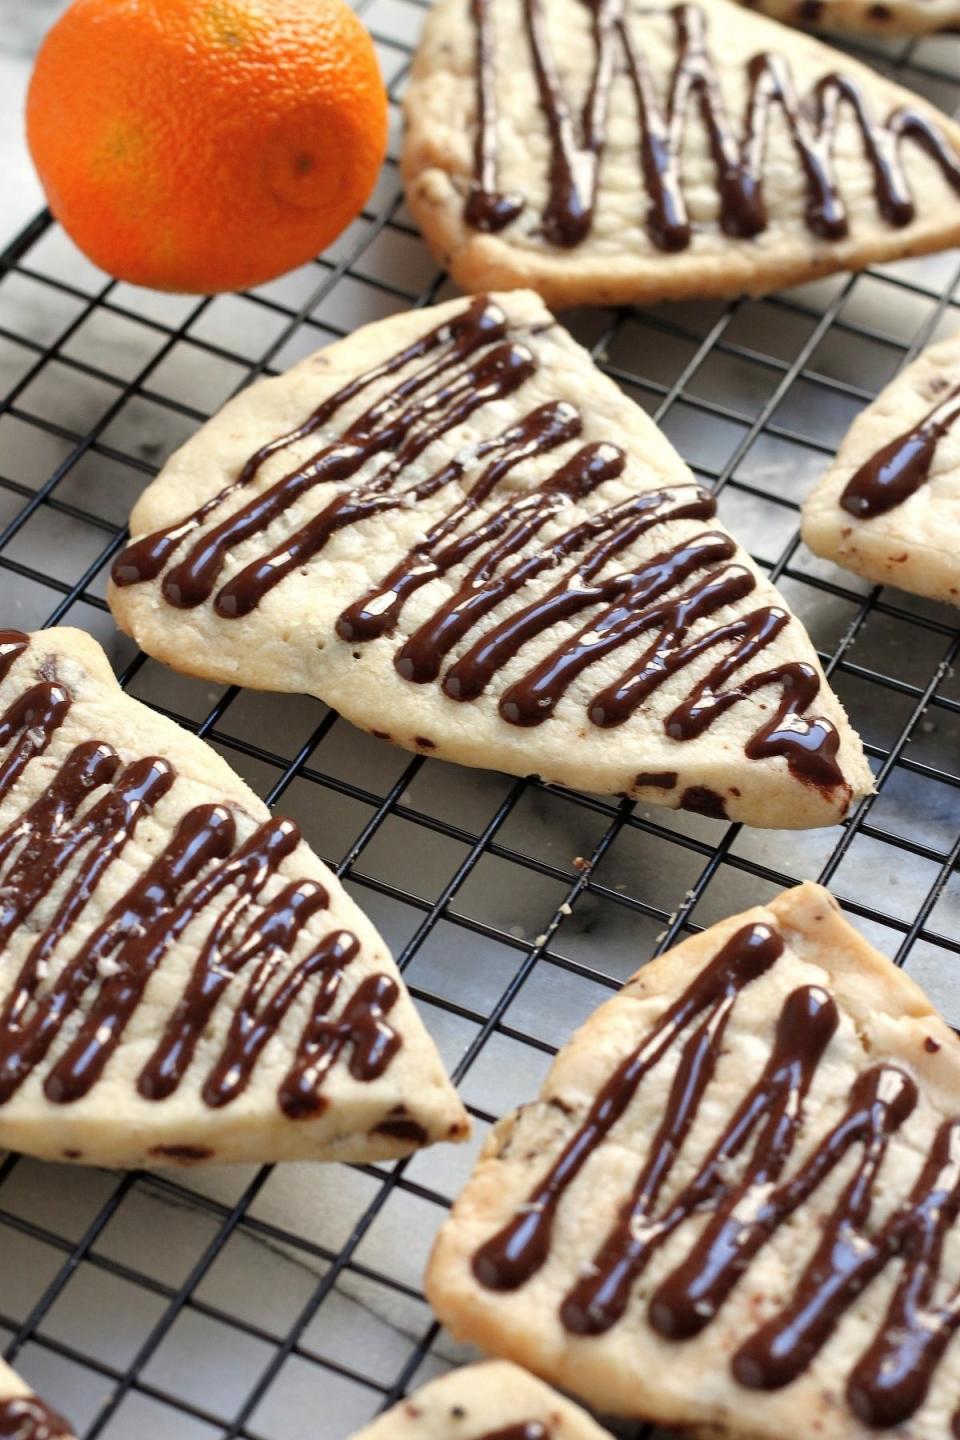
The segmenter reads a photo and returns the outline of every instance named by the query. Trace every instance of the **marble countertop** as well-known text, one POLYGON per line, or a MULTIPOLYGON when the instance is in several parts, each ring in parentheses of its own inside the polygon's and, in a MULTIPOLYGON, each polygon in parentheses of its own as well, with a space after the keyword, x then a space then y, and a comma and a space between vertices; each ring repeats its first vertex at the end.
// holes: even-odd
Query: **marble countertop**
MULTIPOLYGON (((486 1126, 469 1147, 439 1146, 411 1162, 408 1187, 380 1193, 383 1170, 299 1164, 280 1167, 256 1190, 252 1169, 182 1172, 179 1186, 20 1161, 1 1185, 0 1345, 42 1305, 40 1335, 17 1353, 16 1366, 85 1431, 116 1390, 108 1440, 213 1440, 225 1431, 347 1243, 351 1252, 243 1432, 268 1440, 335 1440, 366 1422, 432 1326, 417 1292, 427 1249, 442 1211, 430 1194, 451 1198, 463 1185, 486 1126), (64 1251, 21 1232, 17 1222, 92 1251, 56 1289, 64 1251), (235 1207, 239 1219, 214 1260, 210 1240, 235 1207), (137 1362, 140 1378, 129 1390, 110 1381, 137 1362), (181 1308, 166 1303, 183 1286, 197 1301, 181 1308)), ((571 882, 607 824, 601 812, 532 786, 497 825, 500 854, 487 853, 449 901, 437 899, 465 859, 464 837, 484 835, 513 781, 428 759, 398 794, 423 825, 392 815, 355 855, 349 884, 394 951, 401 954, 435 902, 441 909, 406 970, 443 1057, 452 1069, 477 1036, 476 1017, 494 1014, 534 938, 560 917, 550 944, 462 1083, 465 1098, 484 1114, 499 1114, 537 1092, 548 1058, 541 1045, 558 1043, 654 949, 666 914, 685 909, 703 926, 770 897, 773 876, 817 875, 836 845, 837 832, 739 832, 718 866, 706 858, 723 831, 706 817, 662 811, 623 828, 605 855, 594 886, 566 904, 571 882)), ((5 330, 57 345, 35 380, 36 350, 9 344, 8 380, 20 397, 0 434, 0 523, 20 512, 24 495, 62 466, 61 509, 41 505, 14 538, 2 576, 5 623, 41 625, 63 596, 42 585, 43 576, 80 577, 106 542, 101 523, 120 526, 145 477, 237 386, 265 350, 280 369, 331 338, 430 294, 442 281, 426 249, 409 229, 357 223, 327 259, 356 255, 319 295, 317 267, 304 266, 250 296, 179 297, 115 286, 113 308, 94 304, 105 281, 54 226, 30 256, 34 272, 7 276, 5 330), (70 441, 98 430, 100 450, 70 441)), ((869 393, 881 389, 913 344, 957 329, 960 296, 940 314, 938 297, 956 282, 957 252, 807 285, 783 302, 749 300, 731 310, 726 353, 706 343, 724 308, 701 302, 623 316, 603 345, 607 360, 630 378, 627 392, 651 409, 668 393, 661 425, 687 459, 710 475, 736 467, 720 498, 721 518, 762 563, 773 564, 792 544, 799 501, 869 393)), ((953 935, 960 924, 960 875, 935 888, 957 833, 956 791, 934 777, 957 769, 960 679, 943 676, 944 705, 909 719, 948 645, 955 612, 894 594, 895 612, 863 604, 870 587, 799 550, 780 585, 823 653, 837 652, 855 630, 852 663, 837 670, 843 700, 870 745, 885 755, 909 721, 914 768, 893 764, 865 829, 853 836, 834 878, 838 894, 894 917, 857 922, 872 941, 892 955, 931 894, 930 932, 953 935)), ((310 758, 318 782, 296 778, 283 804, 328 859, 346 854, 411 759, 338 720, 310 758)), ((69 0, 0 0, 0 249, 44 203, 24 141, 23 103, 38 43, 69 0)), ((219 721, 230 760, 264 794, 278 773, 253 755, 265 734, 284 765, 318 726, 318 701, 247 694, 230 700, 219 721)), ((199 723, 222 693, 147 661, 130 693, 199 723)), ((374 0, 364 12, 388 38, 378 49, 388 80, 400 75, 423 8, 406 0, 374 0)), ((906 969, 960 1025, 956 956, 923 938, 908 954, 906 969)), ((917 68, 907 80, 950 110, 960 102, 960 37, 920 45, 916 55, 955 63, 950 87, 917 68)), ((63 618, 96 634, 116 660, 131 658, 108 616, 79 599, 63 618)), ((597 343, 610 316, 587 310, 564 318, 582 344, 597 343)), ((421 1380, 464 1353, 446 1338, 432 1346, 416 1377, 421 1380)), ((399 186, 395 169, 385 171, 376 204, 390 206, 399 186)))

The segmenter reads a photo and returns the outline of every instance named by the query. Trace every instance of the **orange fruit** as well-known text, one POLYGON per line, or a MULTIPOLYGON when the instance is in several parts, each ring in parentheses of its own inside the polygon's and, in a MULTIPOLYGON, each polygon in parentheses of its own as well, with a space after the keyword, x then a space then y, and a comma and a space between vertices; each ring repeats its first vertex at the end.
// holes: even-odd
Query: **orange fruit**
POLYGON ((254 286, 309 260, 333 240, 359 212, 374 186, 386 149, 387 105, 372 40, 344 0, 76 0, 46 36, 37 58, 27 100, 27 140, 51 209, 81 250, 107 273, 137 284, 164 290, 210 292, 254 286))

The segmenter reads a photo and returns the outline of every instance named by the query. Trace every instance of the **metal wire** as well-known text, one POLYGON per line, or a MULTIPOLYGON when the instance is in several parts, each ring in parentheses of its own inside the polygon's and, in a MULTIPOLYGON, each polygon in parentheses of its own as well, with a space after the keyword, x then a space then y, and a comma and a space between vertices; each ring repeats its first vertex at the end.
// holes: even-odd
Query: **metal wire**
MULTIPOLYGON (((826 281, 766 300, 573 314, 568 321, 605 369, 660 422, 689 462, 721 492, 721 512, 801 612, 867 746, 879 787, 838 830, 779 836, 446 766, 374 743, 312 700, 253 698, 169 676, 115 634, 101 592, 131 501, 160 461, 226 394, 367 320, 447 293, 407 220, 392 158, 375 201, 334 251, 290 279, 237 299, 160 300, 94 273, 42 213, 0 254, 0 330, 12 379, 0 412, 0 572, 7 624, 81 624, 105 642, 126 687, 218 747, 269 801, 291 811, 385 933, 482 1131, 502 1108, 529 1095, 571 1027, 642 962, 687 934, 808 875, 827 881, 872 938, 926 983, 952 1020, 960 1020, 960 995, 949 974, 960 951, 960 688, 952 672, 960 640, 954 613, 892 590, 873 589, 804 553, 795 530, 798 502, 855 413, 906 359, 955 320, 956 255, 826 281)), ((336 1440, 459 1352, 437 1330, 419 1292, 420 1257, 471 1162, 445 1147, 396 1165, 265 1169, 229 1177, 74 1174, 9 1155, 0 1165, 0 1325, 8 1355, 93 1437, 248 1437, 253 1440, 336 1440)), ((849 47, 950 111, 960 102, 960 39, 849 47)), ((365 8, 396 103, 423 8, 419 0, 372 0, 365 8)))

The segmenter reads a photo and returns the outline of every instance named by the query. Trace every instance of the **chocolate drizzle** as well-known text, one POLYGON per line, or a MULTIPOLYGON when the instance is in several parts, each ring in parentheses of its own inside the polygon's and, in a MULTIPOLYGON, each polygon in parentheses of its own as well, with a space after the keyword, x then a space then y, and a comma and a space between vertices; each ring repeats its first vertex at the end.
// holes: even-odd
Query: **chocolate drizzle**
POLYGON ((611 1133, 647 1077, 677 1046, 680 1052, 645 1160, 612 1228, 560 1304, 560 1320, 568 1333, 600 1336, 623 1320, 637 1282, 661 1246, 679 1231, 692 1236, 683 1256, 658 1283, 648 1302, 648 1322, 663 1338, 679 1342, 696 1337, 712 1322, 766 1243, 843 1165, 844 1185, 826 1209, 812 1254, 785 1287, 780 1309, 744 1339, 732 1360, 732 1374, 745 1387, 774 1391, 804 1374, 865 1288, 894 1260, 900 1261, 896 1283, 871 1341, 849 1370, 847 1404, 865 1425, 886 1430, 906 1423, 924 1403, 938 1363, 960 1324, 960 1291, 937 1295, 945 1239, 960 1215, 960 1119, 942 1123, 908 1196, 878 1225, 871 1226, 871 1212, 890 1141, 915 1111, 918 1099, 917 1083, 899 1066, 882 1061, 857 1075, 844 1115, 798 1164, 790 1165, 802 1135, 808 1093, 840 1020, 834 999, 818 985, 802 985, 784 999, 768 1061, 695 1171, 669 1200, 662 1200, 709 1089, 739 994, 772 967, 783 950, 779 936, 764 925, 749 925, 734 935, 616 1069, 558 1157, 508 1223, 475 1252, 472 1264, 477 1281, 490 1290, 513 1291, 528 1283, 547 1261, 558 1207, 566 1190, 611 1133))
POLYGON ((510 1425, 482 1435, 476 1440, 550 1440, 550 1433, 546 1426, 538 1421, 530 1421, 510 1425))
MULTIPOLYGON (((843 1315, 871 1281, 896 1257, 904 1259, 897 1285, 878 1332, 851 1372, 846 1392, 852 1409, 867 1425, 886 1429, 908 1420, 923 1403, 937 1364, 960 1321, 957 1296, 938 1306, 932 1303, 945 1237, 960 1212, 960 1121, 943 1123, 908 1199, 875 1234, 867 1232, 874 1183, 889 1135, 909 1113, 917 1097, 911 1081, 906 1083, 865 1133, 861 1161, 827 1221, 820 1241, 785 1307, 744 1343, 733 1359, 734 1371, 741 1383, 765 1390, 781 1388, 802 1372, 834 1332, 843 1315)), ((808 1193, 819 1180, 816 1169, 829 1167, 838 1148, 835 1131, 792 1183, 808 1193)))
MULTIPOLYGON (((141 1097, 158 1102, 176 1093, 194 1063, 207 1070, 201 1097, 212 1108, 227 1106, 246 1090, 267 1044, 292 1010, 305 1016, 293 1060, 278 1088, 279 1107, 295 1119, 323 1110, 322 1081, 341 1055, 355 1080, 371 1080, 381 1075, 402 1042, 386 1018, 400 995, 394 978, 371 974, 342 1002, 344 974, 360 947, 354 935, 334 930, 293 966, 288 962, 306 923, 329 904, 326 890, 315 880, 291 881, 277 891, 273 878, 301 841, 293 821, 270 818, 239 841, 236 812, 222 804, 199 805, 183 814, 172 836, 55 970, 54 965, 111 867, 123 854, 141 822, 170 791, 177 776, 167 759, 147 756, 124 765, 111 745, 91 738, 71 748, 42 791, 0 834, 0 946, 28 927, 35 935, 0 1011, 0 1105, 9 1101, 58 1046, 43 1078, 43 1094, 57 1105, 82 1100, 99 1080, 144 998, 147 984, 191 926, 198 954, 191 975, 136 1083, 141 1097), (238 996, 224 1039, 214 1048, 209 1035, 218 1004, 238 996), (37 927, 35 909, 58 886, 53 912, 37 927)), ((0 798, 7 797, 31 760, 45 750, 70 710, 71 693, 57 682, 29 680, 0 720, 0 745, 9 746, 0 766, 0 798)), ((0 633, 0 678, 28 650, 29 636, 0 633)))
MULTIPOLYGON (((621 56, 633 91, 639 134, 639 161, 647 195, 646 229, 655 247, 669 253, 688 248, 694 235, 682 186, 681 155, 688 114, 694 101, 706 133, 716 174, 721 230, 734 237, 753 238, 768 227, 762 184, 772 108, 778 108, 790 133, 806 188, 805 222, 813 235, 832 242, 849 234, 848 214, 835 182, 833 151, 840 114, 846 107, 860 130, 865 160, 872 169, 877 210, 890 225, 902 228, 915 218, 915 206, 898 154, 902 140, 910 139, 935 161, 946 181, 960 193, 960 163, 937 126, 911 107, 899 107, 881 123, 872 117, 860 87, 851 76, 835 72, 822 77, 805 103, 797 96, 788 60, 779 54, 757 53, 747 64, 749 92, 741 135, 729 119, 717 70, 708 47, 705 13, 695 4, 682 4, 672 8, 677 57, 663 108, 640 38, 640 25, 630 15, 626 0, 587 0, 595 58, 582 112, 574 115, 559 78, 546 26, 543 0, 520 0, 540 106, 549 139, 548 197, 541 221, 541 233, 553 245, 570 249, 583 241, 592 229, 614 77, 621 56)), ((486 230, 501 230, 521 213, 522 197, 501 195, 497 187, 496 52, 491 0, 473 0, 472 12, 477 30, 477 106, 476 175, 464 210, 467 223, 486 230)))
POLYGON ((909 430, 891 440, 859 467, 846 484, 840 499, 840 505, 848 513, 860 519, 869 519, 886 513, 903 503, 927 481, 938 444, 960 417, 960 385, 909 430))
MULTIPOLYGON (((115 585, 125 586, 157 578, 182 544, 212 513, 235 494, 251 485, 268 459, 322 431, 339 410, 371 386, 449 344, 452 353, 443 357, 450 365, 484 343, 501 339, 507 330, 502 310, 479 299, 452 322, 427 333, 402 351, 369 370, 328 397, 302 425, 264 445, 247 460, 236 480, 179 522, 144 537, 128 546, 115 561, 111 573, 115 585)), ((266 492, 277 514, 321 479, 333 479, 333 458, 341 461, 345 473, 351 473, 350 460, 358 470, 364 461, 356 452, 331 456, 331 447, 324 447, 309 465, 287 477, 287 487, 266 492)), ((355 439, 365 435, 421 385, 430 384, 445 366, 428 366, 414 374, 413 380, 401 384, 350 428, 355 439)), ((212 554, 194 554, 194 567, 200 564, 201 580, 212 570, 208 589, 194 596, 189 589, 181 594, 175 580, 163 590, 169 603, 190 606, 207 598, 231 543, 240 543, 231 535, 216 535, 212 554)), ((384 450, 396 442, 399 433, 387 431, 380 436, 384 450)), ((258 512, 260 528, 271 519, 270 509, 258 512)), ((257 533, 250 516, 245 516, 246 528, 257 533)))
POLYGON ((802 1103, 819 1060, 837 1025, 837 1012, 831 997, 816 987, 802 987, 789 997, 780 1019, 770 1060, 696 1175, 671 1205, 658 1215, 655 1204, 691 1126, 713 1074, 730 1010, 706 1018, 685 1042, 661 1123, 622 1217, 594 1259, 590 1275, 575 1286, 562 1305, 561 1315, 567 1330, 595 1335, 611 1328, 625 1313, 633 1284, 659 1245, 709 1199, 717 1207, 685 1263, 658 1291, 650 1308, 653 1326, 670 1338, 688 1338, 703 1328, 749 1258, 750 1225, 735 1220, 753 1194, 763 1194, 778 1177, 791 1152, 802 1113, 802 1103), (726 1187, 721 1176, 753 1140, 753 1152, 739 1186, 726 1187))
POLYGON ((496 58, 494 37, 487 19, 488 0, 471 0, 471 12, 477 32, 478 55, 477 122, 475 149, 475 165, 478 178, 468 197, 465 214, 467 223, 477 229, 491 233, 500 230, 516 218, 524 207, 523 195, 500 195, 495 192, 497 107, 495 78, 496 58))
POLYGON ((4 1440, 65 1440, 73 1434, 69 1423, 38 1397, 30 1395, 0 1400, 0 1437, 4 1440))
POLYGON ((832 724, 809 713, 820 690, 820 674, 805 661, 783 664, 736 678, 790 623, 787 611, 769 605, 726 620, 719 613, 743 603, 757 587, 753 571, 733 562, 737 547, 727 535, 705 528, 715 513, 714 498, 692 481, 623 497, 628 456, 610 441, 579 444, 584 422, 575 405, 562 401, 544 402, 492 436, 462 445, 444 465, 404 488, 405 468, 487 405, 521 391, 538 367, 524 336, 511 337, 503 309, 484 297, 327 399, 302 426, 255 452, 232 484, 183 521, 132 543, 115 564, 114 581, 122 586, 160 577, 165 600, 182 609, 211 601, 223 620, 247 615, 285 575, 317 555, 336 532, 375 515, 408 508, 457 488, 446 511, 368 592, 347 606, 336 621, 337 636, 354 648, 392 636, 410 599, 430 583, 448 576, 446 595, 394 651, 399 676, 416 684, 437 682, 448 699, 465 704, 485 693, 530 643, 556 633, 554 648, 502 688, 497 701, 502 719, 526 728, 544 723, 588 668, 625 647, 640 648, 640 658, 586 702, 590 722, 607 729, 625 723, 667 679, 708 655, 717 657, 665 719, 666 733, 678 742, 696 738, 724 712, 769 687, 780 692, 771 716, 746 741, 749 758, 783 757, 796 779, 828 790, 845 784, 836 760, 839 738, 832 724), (341 407, 384 379, 389 387, 340 433, 218 523, 202 529, 216 507, 252 483, 265 460, 331 425, 341 407), (640 563, 620 560, 649 532, 682 522, 686 538, 640 563), (224 580, 230 552, 284 521, 286 536, 224 580), (532 489, 512 480, 523 468, 566 447, 566 452, 532 489), (325 485, 313 517, 291 520, 288 512, 325 485), (618 497, 606 499, 602 490, 620 481, 618 497), (190 549, 178 560, 175 553, 192 537, 190 549), (540 593, 525 599, 535 581, 540 593))
POLYGON ((481 1285, 504 1292, 519 1289, 540 1269, 548 1256, 555 1215, 563 1194, 630 1105, 641 1083, 694 1021, 702 1019, 698 1033, 708 1036, 707 1061, 712 1068, 723 1032, 739 991, 771 967, 784 949, 781 939, 769 926, 757 923, 737 932, 657 1023, 640 1046, 622 1061, 594 1101, 587 1117, 516 1217, 475 1253, 472 1270, 481 1285))

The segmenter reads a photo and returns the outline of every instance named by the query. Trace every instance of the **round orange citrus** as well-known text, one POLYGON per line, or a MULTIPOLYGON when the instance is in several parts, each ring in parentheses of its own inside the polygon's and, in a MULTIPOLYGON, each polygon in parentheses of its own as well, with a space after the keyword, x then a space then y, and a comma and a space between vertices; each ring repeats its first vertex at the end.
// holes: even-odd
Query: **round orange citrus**
POLYGON ((75 0, 47 35, 37 58, 27 100, 28 142, 51 209, 79 247, 106 272, 136 284, 174 291, 211 292, 253 286, 307 261, 332 241, 360 211, 374 185, 386 148, 387 104, 372 41, 344 0, 75 0))

